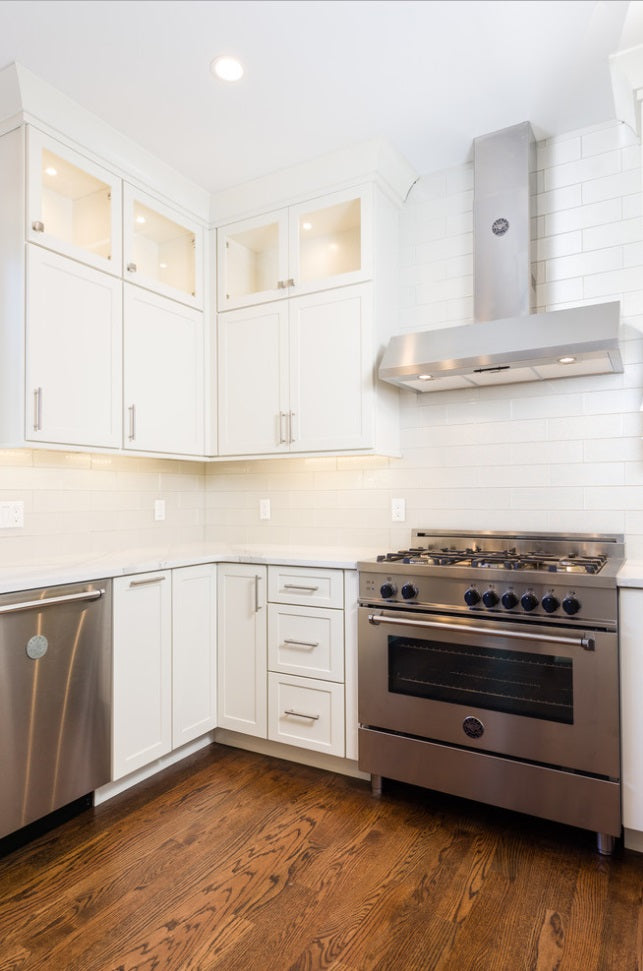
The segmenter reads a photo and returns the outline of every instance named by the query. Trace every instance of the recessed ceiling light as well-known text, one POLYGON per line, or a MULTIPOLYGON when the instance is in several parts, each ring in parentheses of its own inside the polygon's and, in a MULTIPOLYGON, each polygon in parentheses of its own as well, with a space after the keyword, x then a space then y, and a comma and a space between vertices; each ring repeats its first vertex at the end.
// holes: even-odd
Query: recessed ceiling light
POLYGON ((240 80, 244 73, 243 66, 239 60, 231 56, 226 55, 215 58, 211 63, 210 69, 213 74, 220 79, 225 81, 232 82, 240 80))
POLYGON ((559 363, 564 364, 570 364, 575 362, 576 358, 572 356, 566 356, 558 359, 559 363))
POLYGON ((433 376, 429 374, 419 374, 417 377, 418 380, 424 381, 428 381, 433 379, 433 376))

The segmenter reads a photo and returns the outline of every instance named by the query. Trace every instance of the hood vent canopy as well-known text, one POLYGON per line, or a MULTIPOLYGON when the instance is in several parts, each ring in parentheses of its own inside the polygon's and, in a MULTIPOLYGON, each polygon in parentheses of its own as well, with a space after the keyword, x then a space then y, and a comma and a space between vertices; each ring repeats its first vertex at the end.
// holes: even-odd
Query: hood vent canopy
POLYGON ((379 368, 379 378, 397 385, 423 392, 623 371, 617 337, 620 312, 619 301, 542 313, 531 313, 535 304, 535 283, 531 270, 531 201, 534 195, 535 163, 535 140, 529 122, 474 139, 474 316, 478 323, 392 337, 379 368))

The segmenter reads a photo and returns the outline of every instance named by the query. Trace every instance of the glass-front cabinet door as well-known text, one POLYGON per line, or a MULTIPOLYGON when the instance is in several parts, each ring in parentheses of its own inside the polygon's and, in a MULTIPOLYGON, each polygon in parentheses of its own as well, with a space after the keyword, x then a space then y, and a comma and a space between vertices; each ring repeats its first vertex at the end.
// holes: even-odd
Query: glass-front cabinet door
POLYGON ((288 296, 288 210, 279 211, 237 222, 218 229, 218 309, 222 311, 261 303, 288 296))
POLYGON ((121 276, 121 181, 117 176, 54 139, 28 125, 27 134, 27 237, 30 241, 112 274, 121 276))
POLYGON ((371 233, 370 224, 371 216, 370 195, 365 191, 348 190, 323 197, 290 208, 289 242, 289 265, 292 295, 347 285, 369 279, 372 274, 370 247, 371 233))
POLYGON ((203 247, 204 236, 203 227, 155 199, 125 183, 123 195, 123 275, 126 280, 199 309, 203 308, 203 247))

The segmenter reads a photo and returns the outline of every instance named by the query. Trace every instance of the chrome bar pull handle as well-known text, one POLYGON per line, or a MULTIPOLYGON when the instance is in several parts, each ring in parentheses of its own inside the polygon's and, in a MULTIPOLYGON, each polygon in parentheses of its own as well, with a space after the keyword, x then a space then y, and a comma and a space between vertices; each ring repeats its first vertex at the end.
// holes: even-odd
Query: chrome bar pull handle
POLYGON ((288 419, 288 413, 284 412, 279 412, 279 444, 288 444, 289 438, 289 434, 285 430, 285 424, 288 419))
POLYGON ((44 224, 41 220, 37 220, 32 222, 32 230, 35 232, 42 233, 45 229, 44 224))
POLYGON ((7 614, 34 609, 65 604, 74 602, 93 601, 100 599, 106 592, 102 589, 97 590, 53 597, 39 600, 21 602, 13 604, 4 605, 0 607, 0 614, 7 614))
POLYGON ((309 719, 313 721, 319 720, 320 715, 315 715, 306 713, 302 713, 291 709, 284 710, 284 714, 287 715, 299 717, 309 719))
POLYGON ((283 585, 285 590, 291 590, 313 592, 319 590, 319 586, 311 585, 305 585, 291 584, 287 583, 283 585))
POLYGON ((295 441, 294 428, 294 421, 295 413, 291 411, 287 414, 289 414, 288 428, 289 426, 289 444, 291 444, 295 441))
POLYGON ((34 423, 33 425, 34 431, 38 431, 42 430, 42 387, 37 387, 34 391, 34 423))
POLYGON ((135 405, 133 404, 128 407, 129 421, 129 431, 128 438, 130 441, 134 441, 136 436, 136 424, 135 405))
POLYGON ((311 642, 299 640, 291 639, 284 639, 282 643, 292 646, 296 646, 313 649, 319 646, 319 642, 311 642))
POLYGON ((261 579, 260 575, 255 575, 254 579, 255 583, 255 612, 257 612, 261 609, 259 593, 259 583, 261 579))
POLYGON ((136 580, 131 580, 129 586, 134 587, 155 584, 159 583, 167 579, 165 575, 160 575, 158 576, 152 577, 136 580))

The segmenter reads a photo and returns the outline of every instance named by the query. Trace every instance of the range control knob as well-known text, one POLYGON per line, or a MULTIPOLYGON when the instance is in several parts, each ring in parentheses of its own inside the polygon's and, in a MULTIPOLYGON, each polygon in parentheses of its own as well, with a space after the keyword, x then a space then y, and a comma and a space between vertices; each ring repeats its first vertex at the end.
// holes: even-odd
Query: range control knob
POLYGON ((580 609, 581 605, 577 598, 573 595, 568 595, 563 599, 562 606, 564 611, 570 616, 576 614, 580 609))
POLYGON ((509 610, 514 608, 518 603, 518 596, 512 591, 510 590, 505 592, 502 596, 502 604, 504 608, 509 610))
POLYGON ((547 594, 542 598, 541 604, 544 610, 548 613, 552 613, 557 610, 560 606, 560 601, 552 594, 547 594))
POLYGON ((531 592, 526 592, 521 598, 521 604, 522 608, 526 611, 531 611, 537 607, 539 602, 537 597, 531 592))
POLYGON ((396 586, 390 582, 386 582, 381 585, 380 590, 380 594, 382 598, 386 599, 394 597, 397 591, 396 586))
POLYGON ((492 589, 488 589, 483 594, 482 598, 484 605, 488 608, 492 608, 496 606, 499 602, 499 598, 496 592, 492 589))
POLYGON ((466 604, 470 607, 476 606, 480 601, 480 594, 475 588, 471 587, 465 591, 464 598, 466 604))
POLYGON ((404 600, 411 600, 417 598, 418 594, 418 590, 417 586, 412 583, 405 583, 401 589, 401 594, 404 600))

